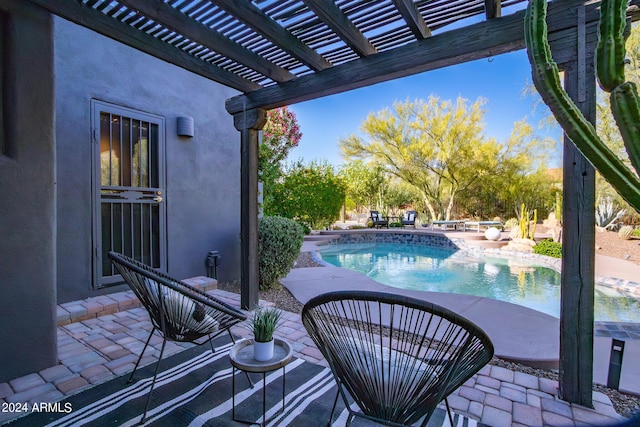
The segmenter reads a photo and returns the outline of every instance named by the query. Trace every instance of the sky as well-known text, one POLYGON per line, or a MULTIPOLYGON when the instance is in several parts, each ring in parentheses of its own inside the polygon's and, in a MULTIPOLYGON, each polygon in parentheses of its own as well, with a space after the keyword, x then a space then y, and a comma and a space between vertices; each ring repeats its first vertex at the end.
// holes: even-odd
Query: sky
POLYGON ((375 113, 393 105, 394 101, 400 101, 422 99, 426 101, 431 94, 437 96, 442 100, 456 100, 459 96, 468 99, 470 104, 480 97, 486 98, 484 121, 486 137, 494 137, 501 142, 506 141, 516 121, 526 118, 540 136, 551 136, 559 143, 549 167, 561 166, 560 140, 561 134, 559 130, 538 130, 539 121, 548 111, 544 105, 536 104, 536 98, 522 95, 524 88, 531 83, 531 70, 525 50, 514 52, 428 72, 289 106, 296 116, 303 135, 299 145, 291 150, 288 158, 289 162, 301 159, 305 162, 325 160, 334 165, 344 164, 337 141, 352 134, 364 136, 359 129, 369 113, 375 113))

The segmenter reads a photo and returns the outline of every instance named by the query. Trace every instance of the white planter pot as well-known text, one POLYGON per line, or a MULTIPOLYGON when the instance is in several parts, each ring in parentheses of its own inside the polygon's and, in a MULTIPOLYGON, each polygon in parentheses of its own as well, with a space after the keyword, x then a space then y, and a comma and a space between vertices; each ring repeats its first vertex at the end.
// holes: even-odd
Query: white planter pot
POLYGON ((254 359, 258 361, 267 361, 273 358, 274 348, 274 340, 267 342, 259 342, 255 341, 253 342, 254 350, 254 359))

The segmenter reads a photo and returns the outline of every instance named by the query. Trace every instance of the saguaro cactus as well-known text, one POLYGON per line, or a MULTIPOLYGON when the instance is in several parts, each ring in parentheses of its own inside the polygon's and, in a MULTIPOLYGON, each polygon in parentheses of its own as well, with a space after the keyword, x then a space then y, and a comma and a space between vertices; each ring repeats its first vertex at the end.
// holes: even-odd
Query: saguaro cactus
MULTIPOLYGON (((632 207, 640 212, 640 181, 635 173, 625 165, 621 159, 612 152, 598 136, 594 127, 584 116, 562 87, 559 77, 557 64, 553 61, 547 37, 546 13, 547 9, 547 0, 530 0, 525 17, 525 40, 532 71, 534 85, 564 131, 586 158, 632 207)), ((624 35, 627 0, 601 0, 598 44, 596 54, 596 72, 600 86, 610 94, 612 112, 622 135, 627 153, 636 172, 640 172, 640 102, 635 85, 631 82, 624 82, 624 58, 626 53, 624 35)))

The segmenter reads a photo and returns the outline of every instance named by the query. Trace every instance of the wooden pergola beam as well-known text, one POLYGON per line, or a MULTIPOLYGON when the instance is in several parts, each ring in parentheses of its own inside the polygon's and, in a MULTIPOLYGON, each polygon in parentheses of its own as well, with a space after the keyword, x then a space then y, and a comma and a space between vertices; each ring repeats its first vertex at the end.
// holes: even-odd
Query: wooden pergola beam
POLYGON ((487 19, 492 19, 501 17, 501 0, 485 0, 485 15, 487 19))
POLYGON ((317 71, 332 67, 331 63, 292 34, 274 21, 251 2, 247 0, 210 0, 210 1, 253 29, 253 30, 269 40, 281 49, 299 60, 312 69, 317 71))
MULTIPOLYGON (((593 407, 592 397, 593 377, 595 266, 595 169, 565 134, 563 152, 563 233, 561 281, 559 395, 561 399, 584 406, 593 407)), ((586 64, 593 64, 597 39, 597 29, 595 25, 586 25, 584 5, 577 8, 577 18, 573 29, 575 42, 571 47, 561 49, 575 52, 575 56, 563 65, 565 90, 588 121, 595 125, 596 119, 596 87, 595 68, 586 64)))
MULTIPOLYGON (((524 48, 523 10, 507 16, 482 22, 417 41, 398 48, 336 66, 311 75, 302 76, 292 81, 265 88, 228 99, 226 103, 227 111, 232 115, 245 109, 260 108, 270 109, 305 101, 415 74, 501 54, 524 48)), ((549 4, 547 22, 551 38, 554 32, 574 27, 577 18, 575 8, 581 1, 557 1, 549 4)), ((591 3, 586 6, 586 23, 599 20, 598 4, 591 3)))
POLYGON ((277 82, 283 82, 294 79, 295 75, 258 55, 248 49, 189 17, 168 4, 163 2, 150 2, 146 0, 118 0, 123 4, 130 8, 151 19, 199 44, 250 68, 277 82))
POLYGON ((330 28, 353 50, 361 57, 377 54, 377 50, 335 3, 333 0, 303 0, 306 6, 321 20, 330 28))
POLYGON ((431 31, 416 7, 413 0, 392 0, 392 2, 403 18, 414 35, 418 40, 430 37, 431 35, 431 31))
POLYGON ((74 1, 27 0, 32 3, 56 15, 141 51, 211 80, 215 81, 243 92, 254 91, 262 87, 258 84, 223 69, 215 65, 208 63, 177 48, 169 48, 167 43, 108 16, 100 11, 74 1))

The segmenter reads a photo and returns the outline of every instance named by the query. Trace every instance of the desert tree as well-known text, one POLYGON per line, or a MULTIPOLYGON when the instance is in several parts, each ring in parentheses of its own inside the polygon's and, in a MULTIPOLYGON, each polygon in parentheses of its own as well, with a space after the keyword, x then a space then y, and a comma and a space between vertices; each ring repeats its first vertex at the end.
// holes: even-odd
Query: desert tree
POLYGON ((504 168, 505 162, 515 166, 521 161, 531 158, 542 159, 537 155, 533 156, 528 150, 542 145, 538 139, 530 138, 531 128, 518 124, 514 128, 514 132, 507 142, 503 143, 484 136, 484 106, 486 102, 482 97, 471 103, 463 98, 458 98, 455 103, 432 96, 426 100, 395 102, 392 108, 369 114, 360 128, 366 137, 352 135, 340 141, 341 152, 346 159, 366 158, 374 160, 385 167, 386 171, 417 189, 431 217, 435 219, 450 219, 456 197, 480 180, 487 180, 491 177, 498 179, 504 168))

